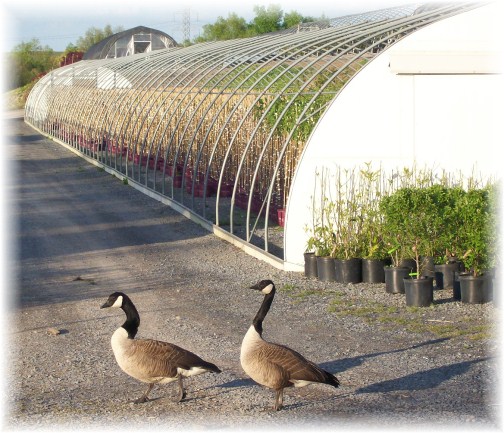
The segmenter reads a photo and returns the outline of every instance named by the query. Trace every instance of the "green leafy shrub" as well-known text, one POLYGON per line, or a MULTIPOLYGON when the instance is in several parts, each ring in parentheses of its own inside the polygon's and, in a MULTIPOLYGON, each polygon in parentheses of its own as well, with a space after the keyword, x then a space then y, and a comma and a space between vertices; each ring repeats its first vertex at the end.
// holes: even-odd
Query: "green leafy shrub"
POLYGON ((405 259, 414 259, 417 266, 416 277, 420 276, 427 262, 424 257, 433 257, 436 264, 447 263, 457 258, 464 262, 465 267, 477 275, 496 265, 498 246, 498 186, 489 182, 486 186, 472 178, 464 179, 446 175, 439 177, 429 170, 403 169, 387 178, 381 169, 374 171, 368 162, 361 170, 337 168, 335 175, 326 170, 320 174, 317 192, 313 199, 313 226, 307 248, 317 251, 318 255, 330 255, 335 258, 346 259, 357 257, 383 259, 387 254, 391 256, 393 266, 400 266, 405 259))
POLYGON ((498 187, 494 185, 481 189, 473 189, 468 191, 457 203, 457 211, 460 215, 461 220, 461 224, 458 230, 459 244, 459 248, 462 254, 461 258, 466 269, 471 271, 474 276, 482 275, 486 271, 496 265, 498 242, 498 187))

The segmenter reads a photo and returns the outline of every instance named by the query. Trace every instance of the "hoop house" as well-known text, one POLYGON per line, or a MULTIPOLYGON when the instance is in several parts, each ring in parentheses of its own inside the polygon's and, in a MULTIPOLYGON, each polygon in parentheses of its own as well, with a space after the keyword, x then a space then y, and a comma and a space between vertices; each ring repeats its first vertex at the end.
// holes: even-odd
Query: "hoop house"
MULTIPOLYGON (((83 61, 55 70, 39 81, 30 94, 26 105, 25 118, 28 123, 112 172, 128 179, 131 184, 163 200, 213 231, 278 266, 283 267, 284 249, 282 232, 283 218, 282 212, 287 206, 293 178, 303 152, 317 132, 319 120, 347 83, 373 59, 392 45, 424 26, 474 8, 474 4, 451 4, 432 8, 402 7, 305 25, 286 31, 245 39, 199 44, 184 48, 174 48, 120 58, 83 61)), ((346 125, 334 125, 335 131, 346 125)))

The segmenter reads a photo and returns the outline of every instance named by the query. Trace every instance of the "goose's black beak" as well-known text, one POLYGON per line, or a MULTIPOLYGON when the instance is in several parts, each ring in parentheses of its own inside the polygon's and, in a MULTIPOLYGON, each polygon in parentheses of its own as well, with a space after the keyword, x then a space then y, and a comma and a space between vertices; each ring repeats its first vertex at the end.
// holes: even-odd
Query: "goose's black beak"
POLYGON ((256 284, 250 287, 250 289, 256 290, 258 291, 262 291, 269 286, 274 286, 273 282, 270 280, 261 280, 256 284))
POLYGON ((112 307, 110 306, 112 305, 109 300, 106 301, 108 302, 106 302, 102 305, 101 305, 100 309, 112 307))
POLYGON ((260 283, 258 283, 254 285, 249 288, 250 289, 259 291, 262 290, 262 285, 261 287, 260 283))

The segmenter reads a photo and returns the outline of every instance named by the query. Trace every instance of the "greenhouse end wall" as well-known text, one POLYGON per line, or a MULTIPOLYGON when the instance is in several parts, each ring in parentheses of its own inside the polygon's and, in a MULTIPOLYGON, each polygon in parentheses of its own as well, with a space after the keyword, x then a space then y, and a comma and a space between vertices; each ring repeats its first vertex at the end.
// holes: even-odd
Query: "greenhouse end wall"
POLYGON ((324 169, 335 171, 336 167, 362 168, 366 162, 389 171, 415 165, 429 167, 436 170, 480 176, 484 178, 498 178, 501 171, 499 159, 494 156, 502 141, 499 137, 500 115, 503 111, 502 95, 501 60, 495 43, 503 39, 495 38, 497 5, 491 4, 432 24, 408 36, 383 53, 353 78, 333 102, 322 118, 303 154, 294 178, 286 219, 285 246, 285 269, 301 271, 312 218, 311 211, 317 173, 324 169), (399 73, 391 69, 391 60, 395 56, 416 51, 424 56, 436 56, 444 52, 442 67, 453 66, 449 74, 444 68, 439 74, 432 70, 427 73, 399 73), (459 72, 461 58, 473 65, 470 73, 466 66, 459 72))

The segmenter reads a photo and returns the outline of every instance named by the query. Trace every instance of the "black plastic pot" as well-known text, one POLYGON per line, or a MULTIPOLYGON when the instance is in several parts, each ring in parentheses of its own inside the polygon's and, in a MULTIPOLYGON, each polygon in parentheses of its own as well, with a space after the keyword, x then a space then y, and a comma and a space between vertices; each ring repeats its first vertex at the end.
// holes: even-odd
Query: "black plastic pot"
POLYGON ((434 277, 422 277, 418 279, 414 278, 405 278, 404 282, 406 298, 406 306, 422 307, 426 307, 430 306, 433 302, 433 285, 434 277))
POLYGON ((420 259, 421 261, 421 277, 435 277, 435 270, 434 257, 429 256, 425 256, 420 259))
POLYGON ((331 257, 323 257, 317 256, 316 260, 317 262, 317 272, 319 281, 324 281, 329 282, 336 281, 335 259, 331 257))
POLYGON ((435 265, 435 283, 437 289, 454 289, 455 272, 460 270, 458 261, 451 263, 435 265))
POLYGON ((385 285, 386 292, 388 293, 399 294, 397 293, 403 294, 405 293, 404 282, 404 278, 408 277, 411 271, 411 269, 407 267, 384 267, 385 285))
POLYGON ((460 281, 460 277, 466 275, 470 275, 470 273, 466 272, 455 272, 454 275, 453 292, 453 296, 454 300, 460 301, 461 299, 460 281))
POLYGON ((478 304, 489 302, 493 299, 493 281, 491 275, 472 276, 474 275, 460 275, 460 285, 461 301, 465 303, 478 304))
POLYGON ((335 261, 336 281, 343 283, 358 283, 362 282, 362 259, 358 258, 352 258, 350 259, 336 259, 335 261))
POLYGON ((414 259, 403 259, 400 264, 400 267, 405 267, 409 269, 409 272, 416 272, 417 269, 416 262, 414 259))
POLYGON ((318 277, 317 266, 317 257, 316 257, 314 252, 305 252, 304 255, 304 275, 308 278, 316 278, 318 277))
POLYGON ((385 262, 384 260, 376 259, 362 259, 362 281, 366 283, 385 283, 385 271, 384 273, 385 262))

